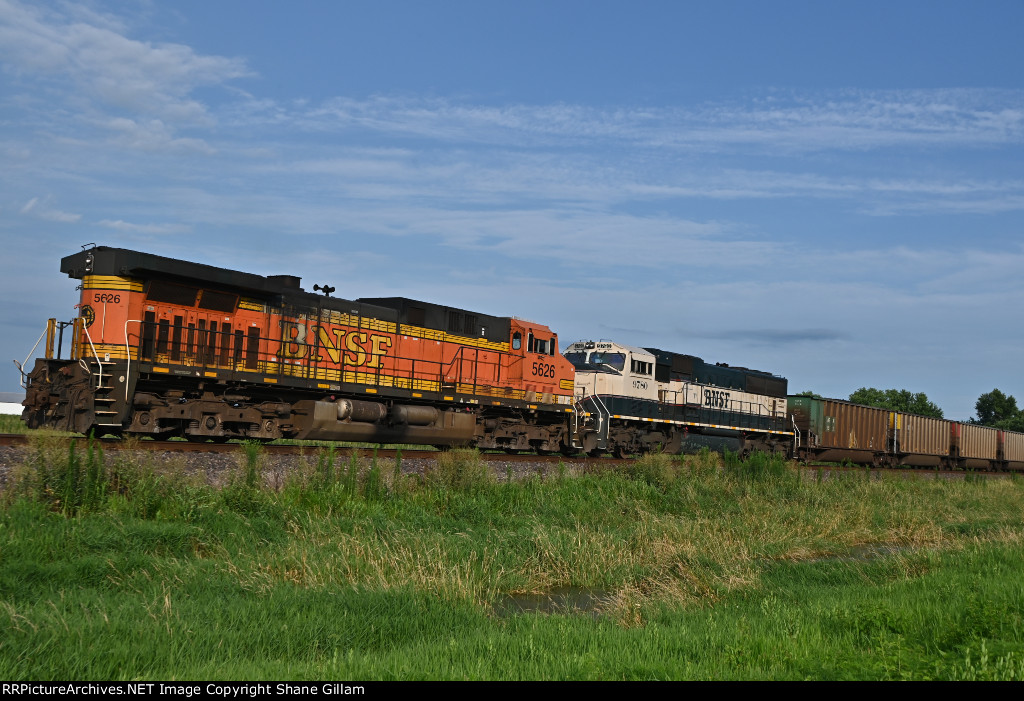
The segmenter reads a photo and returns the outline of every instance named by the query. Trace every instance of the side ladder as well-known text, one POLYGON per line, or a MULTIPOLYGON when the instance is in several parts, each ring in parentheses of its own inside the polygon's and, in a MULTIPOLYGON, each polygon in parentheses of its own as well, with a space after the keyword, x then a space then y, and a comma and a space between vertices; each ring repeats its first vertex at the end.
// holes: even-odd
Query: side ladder
POLYGON ((577 387, 577 391, 573 405, 573 423, 572 444, 575 449, 584 449, 582 435, 589 430, 597 435, 596 449, 604 450, 608 449, 608 435, 611 414, 602 399, 596 395, 586 395, 585 388, 577 387))

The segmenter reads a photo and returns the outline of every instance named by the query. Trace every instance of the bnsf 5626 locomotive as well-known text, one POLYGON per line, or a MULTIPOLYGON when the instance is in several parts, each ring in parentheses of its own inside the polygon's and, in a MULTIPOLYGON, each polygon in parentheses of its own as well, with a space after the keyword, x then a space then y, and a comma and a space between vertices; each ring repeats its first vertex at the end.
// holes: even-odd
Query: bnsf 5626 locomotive
POLYGON ((650 450, 683 451, 706 445, 744 451, 754 448, 781 450, 794 435, 786 425, 786 380, 766 373, 706 364, 698 358, 604 342, 574 344, 563 358, 556 334, 545 325, 513 317, 497 317, 405 298, 344 299, 303 291, 298 277, 284 275, 264 277, 117 248, 97 247, 63 258, 61 271, 82 282, 78 317, 69 323, 49 322, 45 355, 24 378, 26 394, 24 418, 30 427, 208 440, 289 438, 470 446, 516 450, 636 453, 650 450), (66 326, 70 328, 70 357, 61 358, 66 326))
POLYGON ((496 317, 404 298, 347 300, 303 291, 298 277, 253 275, 121 249, 98 247, 62 259, 61 271, 81 281, 80 315, 71 325, 70 360, 53 351, 56 322, 51 319, 46 352, 27 377, 24 418, 30 427, 46 426, 73 431, 183 437, 198 440, 299 438, 554 450, 570 443, 565 416, 573 412, 573 369, 557 351, 557 336, 545 325, 514 318, 496 317))

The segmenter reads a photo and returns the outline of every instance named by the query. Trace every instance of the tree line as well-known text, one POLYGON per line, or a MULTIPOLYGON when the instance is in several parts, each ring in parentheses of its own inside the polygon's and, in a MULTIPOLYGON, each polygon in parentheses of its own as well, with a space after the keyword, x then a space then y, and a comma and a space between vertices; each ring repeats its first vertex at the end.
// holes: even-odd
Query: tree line
MULTIPOLYGON (((848 401, 859 404, 938 418, 944 418, 941 408, 929 400, 924 392, 914 393, 904 389, 881 389, 862 387, 850 394, 848 401)), ((1007 395, 997 389, 981 394, 976 403, 976 416, 969 419, 970 423, 1011 431, 1024 432, 1024 410, 1018 408, 1016 399, 1011 395, 1007 395)), ((797 396, 823 397, 815 393, 806 391, 797 396)))

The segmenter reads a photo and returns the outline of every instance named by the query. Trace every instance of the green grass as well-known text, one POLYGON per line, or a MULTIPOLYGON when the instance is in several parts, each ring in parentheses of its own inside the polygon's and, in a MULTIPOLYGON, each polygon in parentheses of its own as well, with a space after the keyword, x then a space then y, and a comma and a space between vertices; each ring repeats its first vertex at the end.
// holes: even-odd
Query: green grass
POLYGON ((265 459, 257 445, 240 445, 237 467, 220 490, 122 451, 107 457, 94 447, 73 453, 62 438, 36 438, 30 461, 11 483, 0 510, 0 677, 7 679, 392 679, 1020 679, 1024 673, 1024 493, 1020 480, 952 481, 842 475, 821 481, 762 455, 743 463, 708 453, 683 459, 652 455, 614 470, 574 474, 568 469, 516 481, 497 480, 472 451, 449 451, 426 475, 406 474, 395 461, 321 451, 274 489, 266 483, 265 459), (498 617, 491 605, 509 593, 552 591, 568 586, 603 592, 599 612, 498 617))
POLYGON ((28 433, 29 430, 22 420, 20 415, 16 415, 0 414, 0 433, 7 434, 19 434, 28 433))

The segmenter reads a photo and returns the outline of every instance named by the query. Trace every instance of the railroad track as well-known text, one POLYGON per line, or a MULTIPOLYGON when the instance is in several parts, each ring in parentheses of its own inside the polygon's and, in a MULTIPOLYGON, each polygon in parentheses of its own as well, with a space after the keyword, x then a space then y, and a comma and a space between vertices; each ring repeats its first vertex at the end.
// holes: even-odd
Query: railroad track
MULTIPOLYGON (((189 453, 232 453, 242 449, 242 443, 209 443, 167 440, 134 440, 128 441, 112 438, 100 438, 93 441, 105 450, 129 449, 156 452, 189 453)), ((480 452, 482 459, 489 462, 506 462, 556 463, 563 461, 576 463, 599 462, 603 465, 629 462, 625 459, 608 458, 594 458, 586 456, 567 457, 556 454, 542 454, 524 452, 510 453, 497 452, 480 452)), ((400 453, 403 459, 434 459, 440 454, 438 450, 384 448, 336 446, 335 451, 339 457, 350 457, 353 451, 365 456, 376 454, 378 458, 393 459, 400 453)), ((329 445, 296 445, 267 443, 260 446, 264 453, 274 456, 297 455, 315 453, 329 445)), ((28 446, 30 437, 26 434, 0 434, 0 446, 28 446)), ((84 448, 90 439, 82 436, 67 436, 66 439, 84 448)))
MULTIPOLYGON (((125 449, 174 453, 201 453, 220 454, 238 452, 242 447, 242 443, 205 443, 176 440, 124 440, 113 438, 102 438, 93 440, 106 451, 125 449)), ((488 452, 481 451, 480 456, 483 461, 501 463, 550 463, 597 464, 608 466, 630 462, 629 458, 622 459, 606 456, 597 458, 584 455, 568 457, 556 454, 488 452)), ((342 458, 348 458, 355 452, 365 456, 375 455, 382 459, 395 459, 400 452, 403 459, 433 460, 441 453, 437 450, 335 446, 335 454, 342 458)), ((924 475, 955 478, 967 475, 994 477, 1007 476, 1014 473, 976 472, 920 467, 899 468, 871 468, 866 471, 873 475, 899 473, 909 475, 924 475)), ((298 445, 266 443, 261 446, 265 454, 272 456, 284 456, 310 454, 329 446, 325 444, 298 445)), ((865 472, 865 466, 848 466, 824 463, 805 463, 799 468, 810 473, 819 470, 827 472, 865 472)), ((29 445, 29 434, 0 434, 0 446, 22 447, 29 445)), ((84 448, 89 440, 82 436, 69 436, 65 438, 84 448)))

